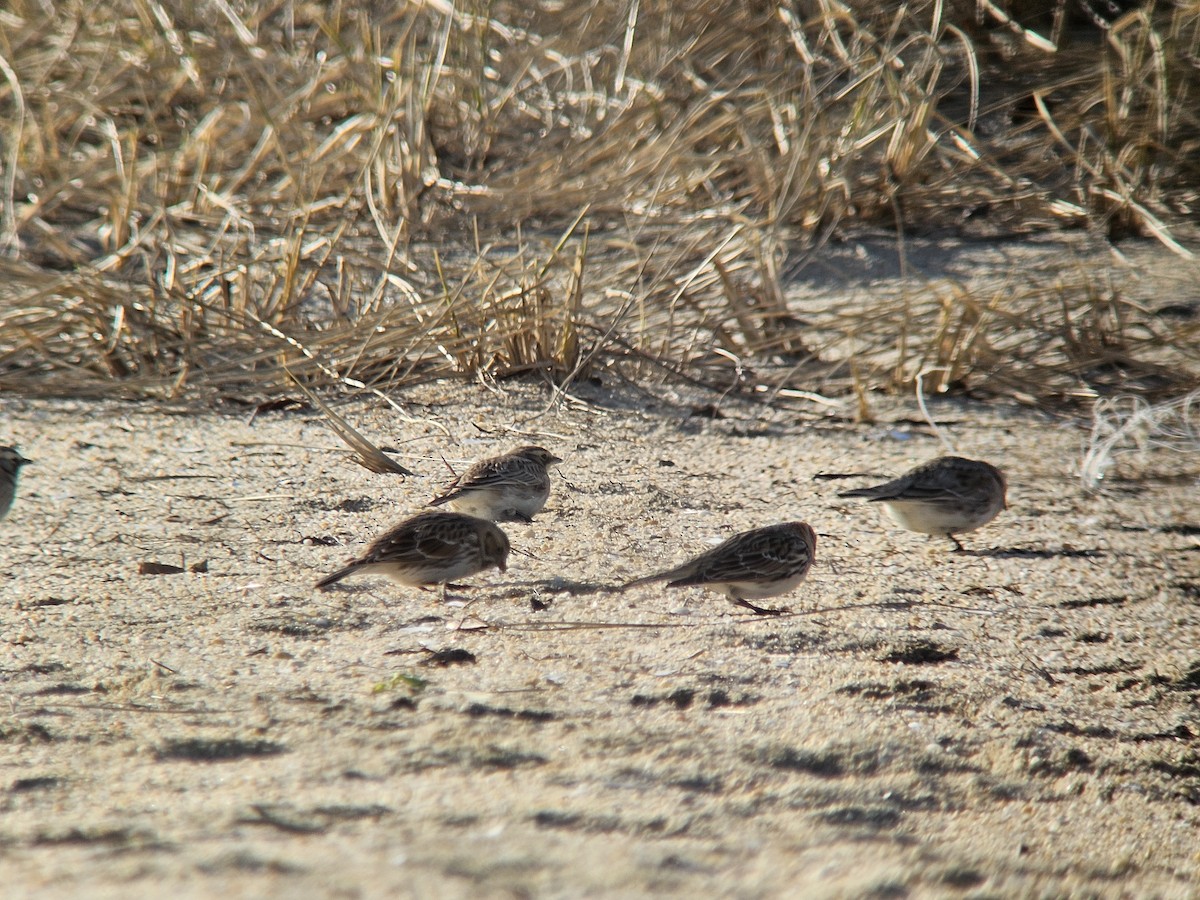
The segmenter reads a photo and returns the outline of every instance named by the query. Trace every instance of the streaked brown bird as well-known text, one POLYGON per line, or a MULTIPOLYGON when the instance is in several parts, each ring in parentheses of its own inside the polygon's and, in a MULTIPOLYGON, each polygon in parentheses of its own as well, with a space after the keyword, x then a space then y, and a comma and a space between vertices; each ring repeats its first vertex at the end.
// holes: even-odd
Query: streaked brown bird
POLYGON ((838 497, 862 497, 882 504, 890 518, 904 529, 920 533, 947 536, 959 551, 965 549, 955 535, 975 530, 994 519, 1007 505, 1006 497, 1007 483, 1003 473, 988 462, 947 455, 921 465, 898 478, 880 485, 841 492, 838 497))
POLYGON ((563 461, 542 447, 525 446, 502 455, 485 459, 474 464, 454 480, 446 491, 429 502, 431 506, 445 505, 457 512, 497 522, 517 521, 531 524, 534 516, 544 508, 550 493, 551 484, 548 468, 563 461))
POLYGON ((440 585, 440 598, 445 599, 446 582, 470 576, 493 567, 505 572, 510 545, 506 534, 491 521, 452 512, 431 511, 419 514, 396 525, 373 542, 364 554, 341 569, 317 582, 316 587, 323 590, 353 574, 379 574, 407 586, 440 585))
POLYGON ((622 590, 656 581, 667 581, 667 587, 701 586, 726 595, 736 604, 761 615, 778 615, 785 611, 761 607, 749 601, 788 593, 804 581, 815 558, 816 534, 805 522, 789 522, 755 529, 737 534, 710 550, 676 567, 628 582, 622 590))

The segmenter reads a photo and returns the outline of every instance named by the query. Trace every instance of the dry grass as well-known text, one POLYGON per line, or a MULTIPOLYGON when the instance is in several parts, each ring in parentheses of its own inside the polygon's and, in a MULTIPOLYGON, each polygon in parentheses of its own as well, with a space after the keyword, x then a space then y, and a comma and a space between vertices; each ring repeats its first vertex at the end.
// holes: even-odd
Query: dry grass
POLYGON ((51 4, 14 0, 0 13, 0 119, 14 124, 4 145, 0 239, 0 388, 31 394, 261 399, 288 390, 289 372, 314 386, 386 390, 427 378, 539 375, 562 387, 598 371, 635 379, 675 377, 774 393, 910 385, 919 371, 941 367, 942 387, 977 386, 1033 402, 1125 391, 1176 394, 1200 384, 1195 324, 1169 328, 1113 291, 1076 278, 1056 284, 1014 283, 992 296, 947 286, 852 309, 810 310, 786 295, 788 262, 859 226, 960 229, 968 216, 996 235, 1083 225, 1152 236, 1176 249, 1171 226, 1194 212, 1200 180, 1200 8, 1194 2, 1152 3, 1100 28, 1069 25, 1067 1, 1047 21, 1003 22, 990 4, 922 2, 894 8, 855 1, 767 2, 523 4, 475 1, 369 5, 304 2, 166 4, 158 0, 51 4))

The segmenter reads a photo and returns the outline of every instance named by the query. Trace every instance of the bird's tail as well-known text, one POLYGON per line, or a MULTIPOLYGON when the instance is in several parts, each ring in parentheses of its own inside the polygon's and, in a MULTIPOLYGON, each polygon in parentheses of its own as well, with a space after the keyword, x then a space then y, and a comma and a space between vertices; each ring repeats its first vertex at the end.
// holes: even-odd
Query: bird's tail
POLYGON ((841 498, 862 497, 875 500, 878 495, 875 488, 868 487, 855 489, 840 492, 836 495, 841 498))
POLYGON ((658 572, 653 574, 648 575, 632 580, 620 585, 619 590, 623 591, 632 588, 660 581, 673 576, 671 572, 658 572))
POLYGON ((324 590, 355 572, 359 569, 359 565, 351 564, 319 580, 315 585, 316 589, 324 590))

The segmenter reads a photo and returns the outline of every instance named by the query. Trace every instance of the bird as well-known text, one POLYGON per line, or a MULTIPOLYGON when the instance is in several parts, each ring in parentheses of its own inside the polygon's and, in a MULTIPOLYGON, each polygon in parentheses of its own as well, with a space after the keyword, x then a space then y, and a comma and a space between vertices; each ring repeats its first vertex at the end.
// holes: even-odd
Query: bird
POLYGON ((323 590, 351 575, 361 573, 383 575, 402 585, 418 587, 438 585, 441 599, 445 600, 446 582, 470 576, 493 567, 505 572, 511 543, 505 533, 493 522, 453 512, 428 511, 402 521, 377 538, 360 557, 315 583, 316 588, 323 590))
POLYGON ((815 558, 816 534, 807 523, 796 521, 767 526, 737 534, 711 549, 676 567, 631 581, 622 586, 622 590, 657 581, 667 581, 667 587, 702 586, 727 596, 737 605, 747 608, 759 615, 780 615, 786 610, 761 607, 749 601, 780 595, 794 590, 806 577, 815 558))
POLYGON ((563 460, 539 446, 524 446, 505 454, 485 459, 474 464, 454 480, 444 492, 429 502, 431 506, 445 505, 454 511, 498 522, 516 521, 530 524, 533 516, 542 510, 549 496, 551 485, 548 468, 563 460))
POLYGON ((33 461, 25 458, 13 447, 0 447, 0 520, 6 517, 14 500, 20 469, 33 461))
POLYGON ((864 497, 873 502, 881 502, 892 520, 907 530, 930 535, 946 535, 960 552, 965 549, 955 535, 975 530, 994 519, 1007 505, 1007 482, 1003 472, 987 462, 945 455, 915 468, 898 478, 880 485, 841 492, 838 497, 864 497))

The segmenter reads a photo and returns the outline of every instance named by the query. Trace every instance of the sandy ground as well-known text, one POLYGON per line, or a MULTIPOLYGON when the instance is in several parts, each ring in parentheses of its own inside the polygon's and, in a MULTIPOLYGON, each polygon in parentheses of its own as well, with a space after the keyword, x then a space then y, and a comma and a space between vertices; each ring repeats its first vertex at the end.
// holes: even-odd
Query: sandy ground
POLYGON ((0 525, 0 678, 6 702, 0 732, 0 883, 21 896, 737 896, 1197 896, 1200 888, 1200 458, 1160 454, 1122 458, 1104 495, 1085 494, 1077 478, 1085 424, 1009 408, 940 402, 931 411, 960 453, 987 458, 1008 470, 1011 509, 953 553, 947 543, 896 530, 872 507, 834 495, 938 455, 941 447, 912 404, 880 405, 878 422, 855 425, 844 408, 785 411, 727 403, 721 420, 688 415, 690 397, 621 395, 589 385, 580 399, 545 413, 547 394, 533 387, 428 386, 401 396, 406 414, 359 402, 340 411, 420 476, 403 482, 354 465, 316 412, 197 414, 133 405, 0 399, 4 438, 31 457, 14 510, 0 525), (506 525, 515 549, 508 572, 482 575, 450 602, 366 576, 322 595, 311 586, 391 522, 417 510, 464 463, 532 440, 564 456, 548 507, 532 526, 506 525), (739 529, 803 517, 822 535, 813 572, 782 618, 754 617, 713 594, 651 586, 620 594, 603 588, 701 550, 739 529), (146 563, 178 565, 184 572, 153 575, 146 563), (833 471, 863 475, 839 482, 813 477, 833 471))

